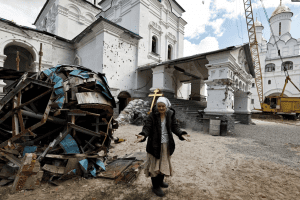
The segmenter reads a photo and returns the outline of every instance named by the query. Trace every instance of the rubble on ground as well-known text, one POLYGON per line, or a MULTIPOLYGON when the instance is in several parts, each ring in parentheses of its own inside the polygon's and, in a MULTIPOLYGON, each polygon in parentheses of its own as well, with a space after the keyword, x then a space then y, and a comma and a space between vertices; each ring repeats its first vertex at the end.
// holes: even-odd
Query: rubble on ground
MULTIPOLYGON (((75 176, 96 177, 108 167, 107 162, 109 158, 108 154, 111 141, 120 142, 125 140, 113 137, 114 130, 118 128, 118 122, 113 119, 113 109, 115 105, 115 101, 110 91, 105 75, 80 66, 68 65, 59 65, 37 73, 2 71, 0 75, 2 79, 10 80, 19 79, 5 89, 9 92, 0 100, 0 186, 13 183, 12 191, 20 191, 26 189, 33 189, 41 184, 42 179, 52 184, 57 184, 57 180, 65 180, 75 176)), ((136 158, 131 158, 131 162, 120 174, 125 170, 137 166, 136 158)))
POLYGON ((116 120, 117 121, 119 125, 134 124, 138 125, 142 125, 144 120, 148 117, 148 114, 147 114, 150 110, 150 103, 141 99, 136 99, 131 101, 130 101, 123 111, 120 114, 116 120))

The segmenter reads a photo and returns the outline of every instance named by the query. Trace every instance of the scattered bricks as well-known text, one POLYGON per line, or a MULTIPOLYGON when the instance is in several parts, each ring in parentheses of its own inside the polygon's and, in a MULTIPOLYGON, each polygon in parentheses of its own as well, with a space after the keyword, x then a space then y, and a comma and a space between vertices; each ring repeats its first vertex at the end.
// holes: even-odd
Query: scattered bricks
POLYGON ((12 190, 13 192, 18 191, 20 191, 26 189, 35 189, 35 187, 39 186, 43 175, 43 171, 40 170, 40 164, 38 160, 35 159, 37 158, 36 154, 31 153, 27 153, 24 158, 23 158, 21 167, 20 167, 13 184, 12 190))

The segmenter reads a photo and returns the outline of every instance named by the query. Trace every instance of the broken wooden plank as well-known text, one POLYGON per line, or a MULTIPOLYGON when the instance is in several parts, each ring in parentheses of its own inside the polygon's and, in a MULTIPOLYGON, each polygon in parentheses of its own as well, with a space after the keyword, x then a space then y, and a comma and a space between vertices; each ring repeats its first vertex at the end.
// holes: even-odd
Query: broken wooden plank
POLYGON ((99 133, 97 133, 88 129, 81 127, 71 123, 68 123, 69 127, 74 129, 80 132, 85 133, 92 136, 100 137, 101 135, 106 136, 106 133, 102 131, 99 131, 99 133))
POLYGON ((111 102, 106 99, 103 95, 97 92, 84 92, 80 93, 76 93, 76 97, 77 97, 78 104, 103 104, 107 105, 112 106, 111 102))
POLYGON ((64 155, 48 154, 44 157, 48 158, 61 159, 79 158, 103 158, 103 156, 96 155, 80 154, 64 155))
POLYGON ((3 156, 12 162, 20 167, 22 163, 21 162, 20 160, 11 154, 5 153, 1 151, 0 150, 0 155, 3 156))

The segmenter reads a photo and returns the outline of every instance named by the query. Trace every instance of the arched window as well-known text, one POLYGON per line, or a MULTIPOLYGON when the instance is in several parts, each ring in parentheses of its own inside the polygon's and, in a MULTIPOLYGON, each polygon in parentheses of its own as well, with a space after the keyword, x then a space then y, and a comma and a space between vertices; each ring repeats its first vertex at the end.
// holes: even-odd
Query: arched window
POLYGON ((285 61, 287 62, 283 62, 282 65, 282 69, 280 70, 284 71, 284 67, 286 70, 293 70, 293 62, 289 61, 285 61))
POLYGON ((281 36, 281 21, 279 24, 279 36, 281 36))
POLYGON ((157 54, 157 39, 154 35, 152 38, 152 52, 157 54))
POLYGON ((168 59, 171 60, 172 58, 172 46, 170 45, 168 45, 168 59))
POLYGON ((265 68, 265 72, 270 72, 275 71, 275 64, 271 63, 270 63, 266 65, 265 68))
POLYGON ((268 80, 268 84, 271 84, 271 80, 268 80))

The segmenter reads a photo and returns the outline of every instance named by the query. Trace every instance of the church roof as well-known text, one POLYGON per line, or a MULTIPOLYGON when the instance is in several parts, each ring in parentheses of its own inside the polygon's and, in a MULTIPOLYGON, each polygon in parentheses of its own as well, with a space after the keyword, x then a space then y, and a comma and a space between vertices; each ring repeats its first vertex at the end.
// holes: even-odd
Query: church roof
POLYGON ((72 42, 78 42, 83 38, 84 38, 85 35, 88 34, 93 27, 102 21, 104 21, 116 27, 121 29, 126 33, 138 39, 142 39, 142 37, 135 33, 115 23, 107 19, 102 17, 101 15, 100 17, 85 29, 78 35, 74 38, 73 37, 72 42))
POLYGON ((276 15, 283 13, 288 12, 292 13, 289 7, 285 6, 284 4, 280 3, 280 4, 274 11, 271 16, 271 18, 276 15))
MULTIPOLYGON (((37 17, 34 23, 32 24, 35 25, 40 16, 46 7, 50 0, 47 0, 44 5, 37 17)), ((100 10, 102 9, 98 7, 90 2, 86 0, 81 0, 87 3, 100 10)))
POLYGON ((22 30, 27 30, 36 32, 44 34, 50 36, 55 37, 55 38, 60 40, 63 41, 70 43, 73 41, 67 39, 51 33, 44 31, 43 31, 36 29, 25 26, 23 26, 16 24, 16 23, 6 19, 2 18, 0 18, 0 22, 3 22, 7 24, 18 28, 22 30))
MULTIPOLYGON (((186 12, 180 5, 176 0, 173 0, 174 3, 184 12, 186 12)), ((98 5, 99 5, 105 2, 107 0, 103 0, 99 2, 98 5)))
POLYGON ((256 19, 255 23, 253 24, 256 26, 262 26, 262 23, 260 22, 256 19))

